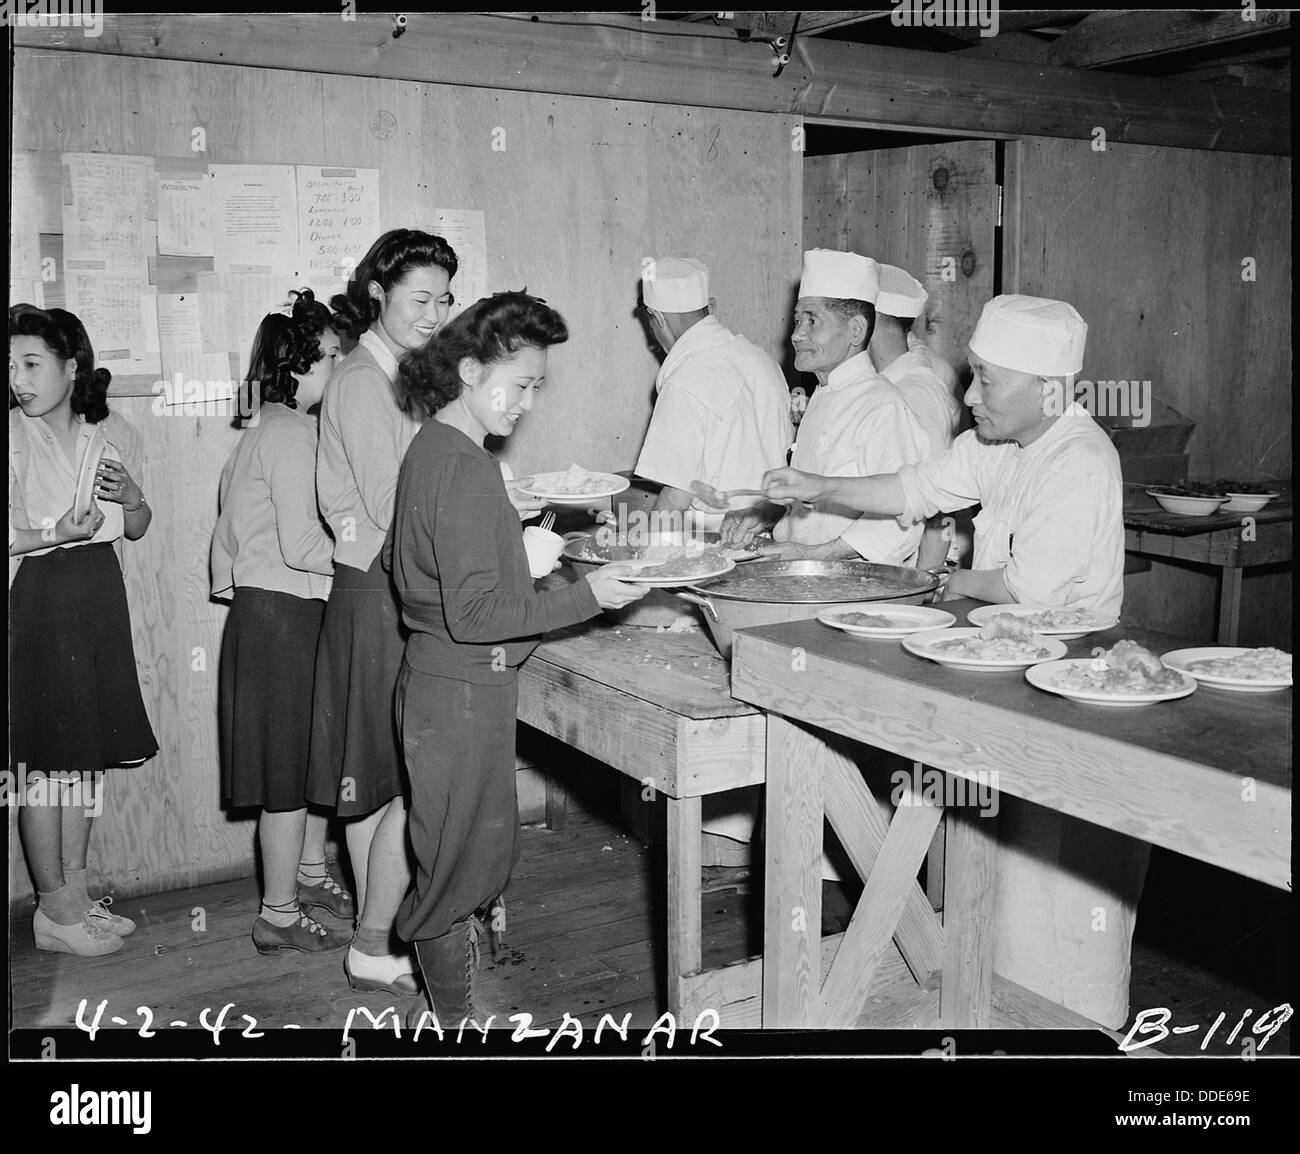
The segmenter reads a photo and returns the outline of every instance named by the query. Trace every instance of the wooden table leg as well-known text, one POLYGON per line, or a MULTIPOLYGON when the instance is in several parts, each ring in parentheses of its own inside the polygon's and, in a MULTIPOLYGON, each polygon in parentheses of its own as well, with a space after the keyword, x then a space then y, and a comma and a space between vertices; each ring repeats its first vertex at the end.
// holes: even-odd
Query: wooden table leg
POLYGON ((1218 644, 1234 646, 1238 644, 1243 571, 1240 567, 1224 566, 1222 570, 1217 638, 1218 644))
POLYGON ((681 975, 698 972, 702 968, 701 923, 701 797, 665 798, 667 809, 667 955, 668 1009, 676 1015, 681 1008, 681 975))
POLYGON ((562 784, 557 781, 552 774, 547 774, 545 785, 545 819, 547 828, 554 832, 564 832, 567 821, 567 809, 568 795, 562 784))
POLYGON ((774 713, 767 718, 767 756, 764 903, 763 1024, 765 1028, 807 1027, 817 1021, 820 1005, 821 963, 821 859, 824 817, 823 771, 818 738, 774 713))
POLYGON ((946 824, 944 911, 944 954, 940 1003, 940 1021, 945 1028, 988 1029, 991 1023, 991 999, 993 972, 993 935, 997 854, 997 815, 976 805, 949 806, 946 824))

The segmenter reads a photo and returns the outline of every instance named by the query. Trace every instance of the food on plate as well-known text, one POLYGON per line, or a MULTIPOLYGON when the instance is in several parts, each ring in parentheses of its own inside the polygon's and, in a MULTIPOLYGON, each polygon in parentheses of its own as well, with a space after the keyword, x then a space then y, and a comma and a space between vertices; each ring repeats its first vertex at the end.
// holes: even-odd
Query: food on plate
POLYGON ((1272 647, 1261 647, 1230 657, 1201 659, 1187 664, 1188 672, 1209 676, 1218 676, 1254 680, 1268 680, 1292 677, 1292 655, 1272 647))
POLYGON ((987 660, 1007 660, 1048 659, 1050 652, 1035 643, 1033 628, 1022 618, 1004 612, 993 617, 973 636, 938 641, 929 646, 930 650, 943 652, 950 655, 987 660))
POLYGON ((593 473, 574 463, 553 485, 554 493, 562 495, 584 495, 608 492, 610 486, 608 479, 600 474, 593 473))
POLYGON ((1012 617, 1037 630, 1048 629, 1063 629, 1089 626, 1099 624, 1099 619, 1089 611, 1081 609, 1048 609, 1030 613, 1006 613, 990 618, 990 623, 1002 616, 1012 617))
POLYGON ((1189 481, 1172 484, 1154 484, 1149 487, 1149 492, 1172 496, 1195 497, 1223 497, 1227 494, 1218 482, 1209 483, 1189 481))
POLYGON ((898 583, 880 579, 846 576, 781 574, 738 577, 730 574, 723 591, 736 599, 775 602, 813 602, 862 601, 882 597, 897 597, 901 591, 898 583))
POLYGON ((712 573, 726 567, 727 561, 719 548, 694 549, 687 547, 652 547, 647 549, 641 561, 617 563, 605 567, 610 576, 633 576, 655 580, 671 578, 693 579, 712 573), (668 549, 666 555, 652 556, 656 549, 668 549))
POLYGON ((841 623, 855 626, 882 629, 895 627, 893 622, 887 617, 855 611, 835 615, 834 619, 841 623))
POLYGON ((1057 684, 1064 688, 1079 691, 1124 694, 1138 694, 1159 693, 1184 688, 1185 682, 1180 674, 1165 667, 1156 656, 1135 641, 1125 639, 1118 642, 1108 651, 1100 647, 1093 649, 1093 660, 1086 665, 1075 665, 1063 670, 1058 676, 1057 684))
POLYGON ((1278 493, 1276 485, 1259 482, 1245 482, 1221 479, 1212 483, 1217 492, 1225 494, 1253 494, 1258 495, 1278 493))

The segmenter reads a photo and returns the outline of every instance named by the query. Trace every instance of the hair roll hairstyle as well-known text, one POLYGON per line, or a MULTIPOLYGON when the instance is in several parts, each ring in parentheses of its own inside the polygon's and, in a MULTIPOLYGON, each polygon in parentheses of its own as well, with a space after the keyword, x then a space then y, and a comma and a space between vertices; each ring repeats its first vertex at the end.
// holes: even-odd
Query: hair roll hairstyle
POLYGON ((334 295, 330 303, 342 322, 343 330, 355 340, 380 316, 380 303, 369 294, 369 284, 376 281, 386 294, 413 269, 423 267, 440 267, 446 270, 449 278, 454 277, 458 267, 458 260, 452 248, 443 238, 415 229, 394 229, 378 238, 356 267, 343 294, 334 295))
POLYGON ((405 400, 426 418, 456 399, 463 389, 459 366, 462 359, 468 357, 486 366, 503 362, 524 347, 545 349, 568 340, 568 329, 561 315, 542 300, 523 291, 498 293, 480 300, 446 324, 424 348, 407 353, 400 362, 398 384, 405 400))
POLYGON ((251 416, 261 403, 281 403, 290 408, 296 408, 297 381, 294 375, 307 373, 323 356, 320 339, 326 328, 338 326, 337 319, 324 304, 317 302, 310 288, 289 294, 295 298, 290 315, 280 312, 266 315, 259 326, 252 346, 249 369, 244 381, 237 425, 251 416))
POLYGON ((76 360, 75 380, 70 400, 71 410, 93 425, 102 421, 109 413, 107 395, 112 373, 107 368, 94 368, 94 352, 87 332, 77 316, 61 308, 41 309, 23 302, 9 309, 9 339, 20 336, 38 337, 60 361, 76 360))

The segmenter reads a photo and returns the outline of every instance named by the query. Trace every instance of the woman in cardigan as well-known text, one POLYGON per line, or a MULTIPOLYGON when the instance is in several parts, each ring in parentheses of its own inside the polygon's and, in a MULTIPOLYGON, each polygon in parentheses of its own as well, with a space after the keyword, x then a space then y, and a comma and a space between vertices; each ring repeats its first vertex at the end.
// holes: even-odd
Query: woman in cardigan
POLYGON ((287 949, 312 953, 344 947, 352 931, 323 925, 305 911, 318 906, 350 922, 354 911, 351 895, 324 868, 326 815, 307 811, 305 797, 315 658, 332 569, 333 542, 318 515, 315 486, 317 420, 308 412, 318 404, 341 347, 330 311, 307 289, 298 295, 290 315, 275 312, 264 317, 254 341, 241 413, 255 413, 223 471, 211 556, 212 595, 232 599, 220 649, 219 698, 223 798, 229 806, 259 808, 258 837, 262 861, 263 899, 251 933, 257 950, 265 955, 287 949))
POLYGON ((403 759, 394 718, 394 696, 405 640, 390 576, 381 566, 380 551, 391 521, 399 467, 421 419, 401 406, 394 387, 400 357, 424 346, 445 320, 453 297, 448 289, 458 258, 443 239, 417 230, 397 229, 380 236, 359 264, 345 292, 330 301, 358 346, 334 368, 322 402, 316 472, 318 502, 334 538, 334 577, 317 651, 307 802, 332 808, 348 820, 346 835, 360 921, 344 967, 353 989, 412 994, 417 990, 409 952, 395 953, 390 936, 397 908, 409 883, 403 759))
POLYGON ((431 1005, 442 1022, 470 1014, 470 929, 474 914, 504 890, 517 850, 518 822, 514 778, 517 670, 545 632, 593 617, 601 607, 621 608, 644 594, 646 588, 618 581, 598 570, 573 585, 540 592, 533 587, 518 518, 496 460, 483 448, 486 436, 508 437, 529 410, 544 379, 548 347, 568 339, 563 319, 553 309, 523 293, 502 293, 476 303, 444 328, 435 343, 403 360, 400 381, 431 417, 411 444, 400 474, 391 544, 393 575, 410 635, 398 685, 398 709, 411 788, 409 831, 416 859, 414 886, 401 905, 397 926, 400 937, 414 942, 431 1005))
POLYGON ((106 404, 110 372, 94 368, 94 352, 80 319, 65 310, 18 305, 10 310, 10 423, 10 769, 36 793, 20 808, 19 828, 39 900, 33 926, 37 948, 91 957, 118 952, 136 925, 87 895, 87 852, 101 774, 106 767, 141 764, 159 750, 139 689, 125 588, 116 542, 143 537, 153 516, 137 481, 142 472, 138 433, 106 404), (86 453, 100 453, 89 512, 77 519, 73 500, 86 453))

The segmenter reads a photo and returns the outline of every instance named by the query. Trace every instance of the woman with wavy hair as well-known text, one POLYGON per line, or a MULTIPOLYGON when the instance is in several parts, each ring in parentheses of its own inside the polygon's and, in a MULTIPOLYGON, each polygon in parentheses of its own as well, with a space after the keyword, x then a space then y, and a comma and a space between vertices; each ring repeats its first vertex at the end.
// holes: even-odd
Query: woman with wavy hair
POLYGON ((419 416, 402 405, 395 387, 400 357, 424 347, 446 319, 452 300, 449 284, 458 267, 455 253, 442 238, 417 230, 397 229, 380 236, 357 266, 344 292, 330 302, 358 346, 335 367, 322 401, 316 473, 319 505, 334 537, 334 576, 317 652, 307 801, 334 809, 347 820, 346 841, 356 887, 358 928, 344 964, 351 988, 413 995, 417 990, 410 954, 392 940, 393 920, 410 878, 406 842, 405 774, 394 714, 394 696, 405 640, 391 578, 381 565, 380 551, 391 522, 398 474, 405 451, 421 425, 419 416))
POLYGON ((40 950, 95 956, 118 952, 136 924, 108 910, 111 899, 91 900, 86 887, 87 850, 104 768, 140 764, 159 750, 139 689, 118 541, 142 537, 153 516, 137 480, 143 469, 138 432, 107 405, 110 371, 94 367, 94 352, 82 322, 70 312, 21 304, 10 309, 9 414, 10 568, 10 766, 28 793, 18 815, 20 832, 39 901, 32 926, 40 950), (74 499, 86 454, 100 453, 89 512, 78 519, 74 499))
POLYGON ((305 911, 319 906, 350 922, 354 911, 352 897, 325 868, 326 814, 308 811, 305 799, 315 657, 332 571, 333 542, 317 511, 315 480, 317 429, 313 415, 341 347, 332 314, 307 288, 298 294, 290 312, 266 315, 254 340, 240 411, 247 424, 222 473, 210 562, 212 596, 232 600, 222 639, 219 674, 219 714, 223 800, 231 807, 259 808, 258 837, 263 869, 263 898, 251 935, 258 951, 267 954, 287 949, 314 953, 344 947, 352 937, 350 929, 326 927, 305 911))
POLYGON ((414 886, 400 906, 398 936, 415 944, 429 1000, 440 1021, 454 1021, 472 1013, 471 944, 477 938, 475 914, 504 891, 517 851, 519 829, 514 780, 518 668, 546 632, 591 618, 602 608, 621 608, 643 595, 646 587, 620 582, 599 569, 573 585, 538 591, 531 580, 517 512, 496 461, 484 447, 486 436, 509 437, 532 406, 545 378, 548 348, 568 339, 562 316, 540 300, 517 291, 479 300, 444 328, 436 341, 403 359, 399 377, 409 398, 429 416, 407 452, 397 489, 394 523, 388 546, 404 622, 411 631, 398 684, 397 703, 411 790, 409 832, 416 860, 414 886))

